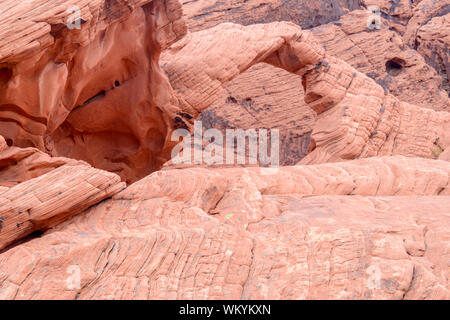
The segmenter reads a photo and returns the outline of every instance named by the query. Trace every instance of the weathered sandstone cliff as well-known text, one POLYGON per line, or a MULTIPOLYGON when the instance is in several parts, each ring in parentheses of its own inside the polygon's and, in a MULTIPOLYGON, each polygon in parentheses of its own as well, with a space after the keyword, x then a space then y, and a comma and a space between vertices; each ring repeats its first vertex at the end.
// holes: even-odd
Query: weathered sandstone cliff
POLYGON ((0 299, 450 299, 450 134, 446 42, 447 11, 444 1, 400 1, 393 8, 388 1, 294 1, 265 3, 256 1, 186 1, 184 17, 178 0, 116 0, 24 1, 0 0, 0 299), (297 164, 278 168, 240 166, 224 168, 190 164, 179 170, 169 163, 175 143, 170 137, 177 128, 192 131, 196 118, 215 128, 281 128, 283 164, 297 164), (367 31, 365 7, 378 4, 383 14, 380 29, 367 31), (68 28, 71 4, 80 9, 79 29, 68 28))

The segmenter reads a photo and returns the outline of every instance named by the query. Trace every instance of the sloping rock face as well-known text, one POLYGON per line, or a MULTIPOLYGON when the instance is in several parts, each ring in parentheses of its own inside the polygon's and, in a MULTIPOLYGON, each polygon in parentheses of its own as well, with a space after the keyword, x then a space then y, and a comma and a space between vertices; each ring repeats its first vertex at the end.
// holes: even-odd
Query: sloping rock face
MULTIPOLYGON (((318 37, 327 49, 329 53, 339 57, 364 73, 372 73, 376 79, 383 79, 388 89, 403 100, 415 104, 427 104, 435 109, 442 109, 450 105, 446 96, 439 97, 439 81, 434 73, 425 66, 422 57, 412 50, 407 50, 406 45, 416 49, 419 36, 417 34, 418 30, 433 18, 438 19, 439 31, 443 36, 434 39, 441 52, 440 59, 448 46, 448 41, 444 39, 448 32, 448 22, 440 17, 449 13, 450 8, 447 1, 426 0, 412 1, 406 0, 320 1, 297 0, 280 3, 276 1, 267 2, 249 1, 221 1, 212 3, 201 0, 199 1, 186 1, 183 6, 187 23, 192 31, 204 30, 224 22, 230 22, 242 24, 265 23, 276 21, 292 21, 303 28, 320 27, 316 35, 326 33, 325 37, 318 37), (399 65, 397 67, 409 75, 400 79, 385 79, 392 72, 380 74, 380 70, 388 69, 384 65, 380 67, 379 62, 388 63, 391 59, 399 65), (368 29, 367 24, 378 13, 380 17, 380 29, 368 29), (433 77, 435 82, 430 86, 424 87, 424 81, 430 81, 433 77), (424 99, 417 98, 418 92, 428 96, 424 99), (346 17, 348 10, 356 10, 346 17), (408 84, 415 87, 408 89, 408 84), (377 11, 371 10, 375 6, 377 11), (310 20, 317 20, 316 24, 310 20), (364 12, 355 9, 364 9, 364 12)), ((427 63, 434 67, 438 66, 437 56, 432 59, 427 58, 427 63)), ((254 76, 264 79, 264 72, 254 76)), ((441 74, 442 68, 434 68, 441 74)), ((442 86, 448 85, 444 78, 442 86)))
POLYGON ((0 254, 0 296, 5 299, 40 299, 44 298, 85 299, 334 299, 449 299, 449 217, 448 213, 450 162, 397 157, 361 160, 344 163, 280 168, 277 175, 265 175, 259 168, 210 170, 206 169, 192 169, 159 171, 132 185, 120 193, 37 238, 0 254))
MULTIPOLYGON (((421 54, 425 57, 426 61, 438 71, 443 80, 443 88, 450 94, 450 88, 449 84, 450 80, 450 35, 450 13, 445 14, 447 15, 432 18, 427 24, 418 29, 414 45, 421 54)), ((447 10, 450 11, 450 4, 447 10)))
POLYGON ((11 187, 31 179, 38 177, 59 167, 65 165, 88 165, 81 161, 65 158, 54 158, 34 148, 27 148, 9 147, 7 146, 4 138, 0 136, 0 186, 7 187, 11 187))
POLYGON ((303 159, 301 163, 317 163, 383 155, 392 155, 397 154, 411 156, 419 156, 429 158, 441 158, 448 157, 442 151, 446 150, 450 143, 448 135, 450 120, 450 112, 438 112, 401 102, 373 82, 369 82, 367 77, 357 72, 351 73, 351 69, 347 69, 346 65, 330 57, 329 62, 326 58, 320 68, 325 65, 326 72, 314 71, 306 77, 311 81, 311 90, 306 92, 306 100, 309 94, 311 101, 310 105, 319 115, 312 134, 311 153, 303 159), (421 131, 419 135, 412 133, 421 131))
POLYGON ((120 182, 120 177, 112 173, 96 169, 86 165, 69 166, 65 165, 42 176, 18 185, 0 194, 0 215, 1 219, 0 250, 36 231, 44 231, 73 215, 115 194, 125 187, 125 184, 120 182))
POLYGON ((36 7, 36 1, 2 2, 0 37, 0 133, 10 145, 21 147, 36 147, 54 156, 63 156, 87 161, 95 167, 118 173, 129 182, 144 176, 158 168, 164 162, 158 157, 166 151, 166 135, 173 122, 173 110, 177 100, 171 94, 170 86, 158 63, 160 51, 184 35, 187 29, 181 19, 181 7, 177 1, 162 1, 136 0, 124 2, 120 1, 40 1, 36 7), (79 10, 80 29, 70 29, 67 24, 72 18, 71 5, 76 5, 75 10, 79 10))
POLYGON ((404 34, 405 40, 412 44, 415 42, 417 35, 418 30, 429 22, 435 17, 444 16, 448 14, 450 9, 450 5, 448 1, 432 0, 417 0, 419 1, 414 1, 411 19, 408 21, 406 30, 404 34))
POLYGON ((379 10, 380 15, 385 18, 390 29, 395 31, 403 36, 404 42, 412 48, 416 49, 421 55, 425 57, 427 63, 435 69, 442 78, 442 88, 449 93, 448 81, 449 77, 449 49, 450 41, 448 37, 450 25, 449 23, 450 3, 444 0, 418 0, 414 1, 404 0, 393 1, 385 0, 363 0, 360 5, 368 9, 376 6, 379 10))
MULTIPOLYGON (((374 11, 379 12, 388 22, 390 29, 394 30, 400 34, 404 34, 406 30, 408 22, 412 17, 414 13, 414 10, 420 2, 423 2, 423 0, 398 0, 394 1, 384 0, 362 0, 360 2, 362 7, 369 9, 374 8, 374 11)), ((444 0, 439 2, 445 2, 444 0)))
POLYGON ((205 129, 215 128, 225 134, 227 129, 234 128, 246 130, 255 128, 262 129, 279 129, 280 147, 280 165, 294 165, 307 154, 312 129, 316 119, 316 114, 304 100, 301 77, 267 64, 262 63, 254 65, 228 83, 224 85, 224 91, 210 107, 201 113, 199 118, 205 129))

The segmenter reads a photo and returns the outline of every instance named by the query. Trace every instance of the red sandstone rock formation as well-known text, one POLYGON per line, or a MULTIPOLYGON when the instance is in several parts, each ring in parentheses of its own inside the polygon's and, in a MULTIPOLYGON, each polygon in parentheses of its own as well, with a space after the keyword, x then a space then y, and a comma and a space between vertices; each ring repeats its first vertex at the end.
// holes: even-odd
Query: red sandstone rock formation
MULTIPOLYGON (((427 24, 419 28, 414 42, 414 46, 420 54, 421 53, 425 58, 425 60, 437 70, 443 79, 443 88, 450 94, 449 78, 450 80, 450 61, 449 63, 450 55, 450 13, 445 14, 447 15, 432 18, 427 24)), ((450 4, 448 8, 450 9, 450 4)))
MULTIPOLYGON (((393 1, 366 0, 362 2, 365 8, 375 5, 380 8, 380 29, 367 29, 367 21, 373 15, 366 10, 354 10, 350 14, 335 16, 331 14, 326 15, 326 11, 320 10, 327 18, 326 22, 333 21, 327 24, 321 23, 311 30, 317 38, 329 53, 342 59, 360 71, 369 75, 392 93, 405 101, 437 110, 444 110, 450 108, 450 104, 447 93, 441 91, 441 85, 445 87, 447 82, 439 77, 439 69, 434 70, 427 65, 421 55, 406 46, 411 43, 410 36, 405 36, 405 40, 396 32, 392 30, 391 19, 384 19, 390 15, 399 19, 404 22, 413 15, 409 0, 393 1)), ((184 6, 192 30, 203 30, 224 22, 240 22, 236 19, 236 15, 221 13, 220 7, 225 12, 235 9, 243 14, 249 14, 246 6, 255 5, 252 1, 237 1, 232 4, 225 2, 219 5, 204 9, 201 5, 206 6, 206 1, 190 1, 184 6)), ((440 20, 435 26, 439 26, 439 31, 443 36, 432 36, 443 61, 448 61, 448 41, 444 39, 447 34, 448 23, 444 19, 440 20)), ((253 72, 252 81, 241 82, 247 87, 258 86, 258 81, 262 78, 272 79, 273 73, 268 68, 263 71, 253 72)), ((254 23, 264 23, 283 20, 275 17, 284 9, 285 3, 270 10, 272 17, 268 18, 259 17, 254 23)), ((308 27, 308 19, 311 15, 304 16, 300 13, 289 12, 296 18, 285 20, 293 21, 303 27, 308 27)), ((440 14, 445 12, 445 1, 437 1, 433 13, 440 14)), ((308 8, 324 5, 320 0, 313 3, 308 3, 308 8)), ((294 100, 303 100, 300 92, 294 100)), ((302 8, 302 1, 297 1, 298 8, 302 8)), ((275 2, 262 5, 262 7, 274 5, 275 2)), ((334 5, 336 12, 340 11, 339 6, 334 5)), ((238 90, 234 88, 234 93, 240 94, 238 90)), ((289 82, 296 81, 292 76, 289 82)), ((436 62, 430 65, 435 68, 436 62)), ((357 8, 353 5, 349 5, 353 9, 357 8)), ((246 87, 241 94, 247 91, 246 87)), ((432 61, 427 58, 427 62, 432 61)))
MULTIPOLYGON (((176 91, 176 97, 172 92, 170 85, 158 66, 159 53, 172 42, 183 36, 185 31, 183 23, 179 20, 181 13, 178 3, 170 2, 165 5, 160 0, 148 4, 136 3, 136 10, 109 3, 107 8, 99 2, 86 13, 82 10, 83 25, 80 30, 71 31, 62 24, 67 14, 58 15, 62 7, 57 6, 50 12, 44 11, 45 5, 32 16, 44 15, 41 20, 51 29, 40 28, 38 33, 25 36, 25 40, 10 32, 11 24, 5 28, 6 40, 21 41, 40 41, 35 51, 29 50, 24 46, 20 52, 13 52, 10 46, 4 46, 1 62, 7 75, 0 93, 2 104, 2 133, 8 143, 21 147, 34 146, 53 155, 85 160, 95 167, 118 173, 126 182, 133 182, 158 169, 170 158, 170 151, 174 144, 170 139, 172 130, 184 126, 189 127, 189 122, 218 99, 223 85, 258 62, 268 61, 268 57, 258 57, 252 61, 245 51, 238 51, 243 62, 235 71, 218 74, 223 71, 218 67, 212 77, 220 77, 219 82, 208 84, 210 92, 194 86, 189 94, 193 97, 200 92, 196 101, 187 101, 186 92, 180 90, 180 86, 192 86, 202 66, 194 63, 200 56, 203 60, 221 64, 227 61, 214 58, 230 47, 218 44, 218 40, 235 27, 220 27, 193 34, 171 49, 171 53, 192 38, 192 43, 181 53, 184 57, 175 58, 167 54, 169 62, 164 66, 176 91), (196 40, 205 35, 211 37, 216 45, 212 52, 196 40), (195 51, 198 56, 191 59, 192 52, 187 52, 197 44, 202 45, 195 51), (128 39, 134 39, 135 46, 123 46, 128 39), (19 57, 23 57, 19 63, 12 63, 19 57), (30 73, 37 74, 35 82, 30 73), (145 27, 136 28, 146 22, 145 27)), ((301 30, 293 25, 279 30, 266 30, 262 27, 249 27, 248 32, 256 32, 267 43, 273 42, 274 48, 265 48, 254 42, 255 50, 269 55, 274 53, 289 54, 279 51, 276 47, 282 47, 281 38, 290 37, 301 30)), ((297 129, 297 137, 305 135, 310 129, 309 125, 314 119, 310 111, 308 116, 301 113, 299 119, 295 119, 292 127, 297 129)), ((366 27, 365 23, 354 24, 365 19, 356 15, 358 19, 343 20, 341 29, 352 35, 353 24, 359 32, 366 27)), ((444 93, 436 91, 436 81, 422 84, 434 88, 425 90, 442 100, 444 93)), ((29 8, 29 4, 18 5, 13 17, 23 15, 29 8)), ((289 160, 289 151, 296 138, 283 151, 287 163, 294 163, 296 159, 289 160)), ((433 79, 434 75, 411 68, 410 74, 423 74, 426 79, 433 79)), ((401 54, 389 49, 395 56, 390 61, 402 64, 401 54)), ((384 67, 384 59, 373 59, 373 68, 384 67)), ((22 18, 19 26, 32 27, 34 22, 22 18)), ((283 132, 283 141, 291 139, 293 132, 283 132)), ((313 61, 306 61, 305 66, 321 62, 318 57, 313 61)), ((307 145, 302 138, 302 157, 307 145)), ((291 66, 279 65, 288 71, 291 66)), ((405 94, 411 96, 408 90, 404 89, 405 94)), ((305 54, 303 49, 297 56, 305 54)))
POLYGON ((61 1, 56 5, 51 1, 45 1, 38 7, 34 9, 35 4, 28 2, 13 2, 1 4, 6 10, 1 10, 0 45, 0 64, 1 68, 0 87, 0 132, 10 144, 21 147, 36 147, 53 155, 84 160, 98 168, 119 173, 126 181, 134 181, 159 168, 165 160, 160 159, 167 148, 165 139, 168 128, 173 124, 173 110, 177 100, 170 95, 171 87, 157 64, 161 50, 184 35, 186 31, 184 24, 181 20, 181 7, 177 1, 152 1, 134 0, 126 3, 113 1, 61 1), (80 30, 69 30, 65 24, 70 14, 65 10, 72 4, 77 4, 81 10, 82 25, 80 30))
MULTIPOLYGON (((0 44, 0 135, 0 188, 0 299, 364 299, 450 299, 448 259, 450 183, 450 116, 447 97, 440 87, 441 79, 416 51, 408 49, 398 33, 384 29, 368 33, 360 19, 369 13, 356 10, 343 16, 344 8, 354 9, 352 1, 336 1, 339 6, 308 22, 301 13, 293 20, 316 25, 341 18, 338 22, 307 31, 292 23, 278 22, 246 26, 220 23, 222 6, 216 11, 199 1, 188 2, 187 19, 200 9, 208 17, 187 22, 193 26, 203 19, 215 27, 187 34, 179 3, 175 0, 93 1, 76 0, 53 3, 41 0, 39 5, 1 1, 0 44), (201 116, 213 126, 226 116, 222 129, 232 124, 285 129, 285 138, 295 130, 302 136, 312 129, 312 142, 302 163, 311 164, 277 168, 193 168, 157 170, 169 159, 172 148, 171 133, 178 128, 192 129, 193 120, 201 116), (81 7, 81 30, 71 30, 65 27, 68 3, 81 7), (256 103, 283 96, 283 89, 289 94, 282 103, 297 102, 285 110, 277 100, 263 110, 256 103), (399 74, 392 75, 384 60, 388 58, 403 68, 399 74), (387 75, 402 87, 387 88, 379 80, 387 75), (69 283, 72 268, 79 270, 80 284, 69 283), (248 101, 248 95, 239 96, 238 89, 261 98, 248 101), (113 171, 132 184, 127 187, 113 171), (392 43, 378 48, 375 44, 388 41, 392 43), (260 89, 251 86, 261 80, 260 89), (277 119, 270 114, 282 112, 277 119), (235 104, 240 110, 228 110, 235 104)), ((388 13, 397 18, 386 23, 409 40, 411 20, 420 26, 414 36, 423 34, 422 52, 446 53, 432 30, 440 20, 430 22, 418 17, 413 21, 422 2, 413 1, 408 12, 405 1, 388 13)), ((262 4, 253 16, 235 9, 255 7, 256 2, 232 3, 235 19, 250 23, 284 18, 294 2, 262 4)), ((284 150, 287 161, 295 160, 288 150, 296 147, 292 141, 284 150)), ((302 1, 313 11, 326 3, 302 1)), ((385 10, 386 1, 373 1, 385 10)))
POLYGON ((373 80, 350 66, 345 62, 327 54, 308 31, 303 31, 295 25, 287 23, 272 23, 244 27, 232 24, 225 24, 189 35, 183 42, 171 48, 165 56, 166 62, 163 69, 167 72, 184 111, 195 116, 204 110, 223 93, 222 85, 254 64, 260 62, 265 62, 302 76, 302 83, 305 94, 305 101, 318 115, 312 135, 311 153, 304 159, 302 163, 317 163, 383 155, 402 155, 435 158, 441 157, 441 152, 449 147, 450 112, 438 112, 399 101, 373 80), (221 53, 237 42, 244 44, 225 56, 221 53), (208 47, 218 48, 211 52, 208 47))
MULTIPOLYGON (((35 231, 44 231, 91 206, 115 194, 124 188, 125 184, 120 181, 120 177, 112 173, 92 168, 88 164, 70 159, 62 158, 52 158, 33 148, 22 149, 15 147, 6 147, 0 153, 0 183, 2 187, 0 191, 0 252, 9 245, 14 243, 35 231)), ((0 135, 0 146, 4 139, 0 135)))
POLYGON ((245 1, 241 0, 209 1, 207 0, 182 0, 184 15, 188 26, 191 31, 197 31, 213 27, 222 22, 230 22, 245 25, 274 22, 275 21, 291 21, 297 24, 303 28, 310 28, 336 20, 341 16, 349 11, 361 8, 358 0, 289 0, 285 1, 277 0, 270 1, 252 0, 245 1))
POLYGON ((280 168, 277 175, 263 175, 259 168, 237 169, 192 169, 161 171, 148 176, 107 200, 37 238, 0 254, 0 296, 5 299, 40 299, 44 298, 83 299, 240 299, 449 299, 448 241, 449 233, 448 205, 450 164, 444 161, 397 157, 361 160, 344 163, 280 168), (68 269, 72 266, 80 266, 81 287, 67 290, 68 269), (379 283, 370 277, 374 271, 380 274, 379 283))
POLYGON ((59 157, 61 158, 52 157, 34 148, 28 148, 8 147, 5 142, 4 138, 0 135, 0 186, 7 187, 11 187, 31 179, 38 177, 59 167, 65 165, 69 165, 73 166, 80 165, 88 165, 81 161, 59 157))

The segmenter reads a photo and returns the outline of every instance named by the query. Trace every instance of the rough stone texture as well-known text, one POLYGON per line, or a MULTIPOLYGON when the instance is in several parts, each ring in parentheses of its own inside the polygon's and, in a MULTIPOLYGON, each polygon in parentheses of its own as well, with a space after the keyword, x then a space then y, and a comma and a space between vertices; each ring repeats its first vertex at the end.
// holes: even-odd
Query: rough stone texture
POLYGON ((93 168, 84 162, 65 158, 53 158, 34 148, 8 147, 4 139, 0 135, 0 252, 12 244, 17 245, 18 241, 37 231, 42 232, 93 205, 115 194, 125 188, 126 184, 121 182, 118 175, 101 170, 93 168))
POLYGON ((450 93, 450 52, 450 12, 446 15, 433 18, 425 25, 418 29, 415 44, 417 51, 423 55, 426 61, 438 71, 443 80, 443 89, 450 93))
MULTIPOLYGON (((256 93, 250 96, 228 94, 224 86, 229 81, 257 63, 267 61, 278 54, 285 55, 289 54, 281 52, 283 47, 287 47, 301 29, 292 24, 284 23, 271 23, 273 24, 249 26, 245 28, 232 24, 225 24, 203 31, 191 34, 165 52, 162 58, 163 68, 167 73, 177 96, 182 104, 183 113, 190 115, 188 119, 183 119, 186 128, 190 128, 192 120, 197 118, 206 108, 210 108, 200 118, 204 123, 206 128, 213 126, 219 130, 231 127, 246 129, 253 128, 275 128, 280 130, 282 145, 281 164, 293 164, 306 154, 310 127, 314 119, 314 113, 304 104, 303 99, 297 100, 290 98, 289 93, 301 90, 301 77, 295 75, 295 81, 291 81, 287 71, 274 69, 272 74, 287 80, 276 89, 272 78, 246 94, 256 93), (285 103, 294 102, 287 108, 277 108, 265 96, 266 84, 274 100, 283 96, 285 103), (233 56, 223 56, 222 52, 232 44, 232 37, 236 37, 245 45, 238 47, 233 56), (286 124, 286 114, 290 110, 294 117, 286 124), (225 100, 226 105, 218 105, 213 102, 225 100), (297 109, 304 107, 306 114, 297 109), (216 47, 213 52, 208 47, 216 47), (263 101, 268 103, 262 106, 263 101), (218 118, 218 109, 221 110, 218 118)), ((308 55, 308 50, 322 50, 318 44, 313 42, 311 48, 305 48, 303 52, 308 55)), ((245 74, 241 75, 239 84, 245 82, 245 74)), ((311 37, 309 33, 305 33, 305 40, 311 37)), ((310 63, 307 57, 304 63, 310 63)), ((240 85, 240 89, 246 88, 240 85)))
POLYGON ((433 17, 437 17, 445 15, 449 13, 450 8, 450 4, 448 0, 423 0, 419 1, 414 1, 415 5, 412 11, 412 15, 407 24, 407 27, 404 36, 405 40, 413 47, 417 34, 420 27, 428 23, 433 17))
POLYGON ((291 21, 297 24, 303 28, 309 28, 333 21, 337 20, 346 12, 360 8, 359 0, 275 0, 271 1, 251 0, 226 0, 222 1, 202 0, 181 0, 182 5, 186 22, 191 31, 197 31, 213 27, 223 22, 230 22, 245 25, 274 22, 275 21, 291 21))
POLYGON ((402 155, 432 158, 448 159, 448 154, 442 152, 449 147, 450 142, 449 138, 450 112, 438 112, 401 102, 359 72, 352 72, 343 62, 339 62, 330 56, 331 60, 325 59, 320 69, 325 68, 325 72, 315 71, 307 75, 306 81, 310 81, 310 90, 306 90, 306 99, 312 99, 310 105, 319 115, 312 134, 311 152, 300 162, 305 163, 316 163, 385 155, 402 155))
POLYGON ((428 65, 422 56, 416 51, 408 47, 397 33, 389 29, 388 21, 383 19, 379 30, 372 31, 367 28, 368 13, 364 11, 354 11, 343 17, 336 23, 321 26, 313 29, 314 35, 321 43, 330 55, 336 56, 348 63, 359 71, 366 74, 375 80, 384 88, 403 101, 439 111, 443 110, 450 111, 450 102, 447 92, 441 88, 444 84, 442 79, 436 71, 428 65))
POLYGON ((117 193, 125 187, 125 183, 120 182, 120 177, 115 174, 93 168, 87 165, 64 165, 46 174, 15 186, 4 192, 0 193, 0 250, 36 231, 44 231, 73 215, 117 193))
POLYGON ((305 92, 305 101, 318 115, 312 134, 311 152, 301 161, 306 164, 336 161, 381 155, 402 155, 432 158, 447 157, 441 153, 450 147, 449 127, 450 123, 450 112, 439 112, 400 101, 373 80, 355 69, 345 62, 327 54, 310 32, 303 30, 291 23, 271 23, 263 25, 241 26, 233 24, 222 24, 210 29, 193 33, 180 42, 170 48, 164 57, 164 69, 167 73, 184 111, 195 118, 215 101, 224 93, 223 84, 258 62, 265 62, 284 69, 302 77, 302 85, 305 92), (243 44, 225 56, 221 54, 235 43, 243 44))
POLYGON ((361 6, 367 9, 371 9, 371 7, 379 8, 379 11, 382 17, 386 19, 390 29, 394 30, 400 34, 404 34, 409 21, 413 15, 413 11, 415 7, 420 0, 413 1, 409 0, 397 0, 393 1, 389 0, 361 0, 361 6))
POLYGON ((38 299, 47 298, 70 299, 240 299, 449 299, 449 190, 450 162, 398 157, 360 160, 345 163, 281 168, 276 175, 268 175, 258 168, 209 170, 200 168, 157 172, 132 185, 122 192, 44 234, 0 255, 0 297, 4 299, 38 299), (70 289, 72 269, 77 266, 80 273, 80 287, 70 289))
MULTIPOLYGON (((442 71, 434 71, 435 64, 419 49, 425 59, 416 51, 409 48, 393 26, 391 17, 401 17, 403 32, 412 12, 408 1, 404 2, 367 1, 363 6, 378 5, 381 9, 382 14, 380 30, 370 31, 367 27, 368 12, 354 11, 341 17, 339 21, 314 28, 311 31, 331 55, 341 58, 359 71, 365 73, 375 80, 387 90, 404 101, 436 110, 449 110, 450 104, 446 90, 448 86, 448 78, 442 76, 442 71)), ((200 117, 206 127, 212 126, 223 131, 228 127, 247 129, 256 128, 280 129, 282 151, 280 155, 281 164, 286 165, 295 163, 303 158, 307 152, 310 134, 314 125, 315 114, 304 102, 304 92, 300 88, 300 80, 297 76, 261 63, 250 68, 229 82, 224 84, 224 92, 200 117)), ((253 22, 268 22, 276 20, 279 13, 284 11, 282 6, 259 12, 254 10, 246 10, 247 6, 258 6, 253 2, 218 2, 213 6, 204 1, 190 1, 183 4, 188 25, 193 31, 205 29, 223 22, 234 22, 245 23, 239 20, 242 14, 244 22, 250 14, 258 18, 253 22)), ((306 18, 299 12, 291 11, 291 19, 301 26, 305 25, 306 18)), ((441 23, 438 28, 445 39, 448 33, 441 23)), ((440 57, 449 53, 446 46, 440 47, 440 57)), ((274 4, 274 2, 260 4, 261 9, 274 4)), ((429 39, 440 39, 432 33, 429 39)), ((434 46, 439 46, 441 42, 433 40, 434 46)), ((435 53, 430 53, 435 58, 435 53)))
POLYGON ((225 134, 225 129, 234 128, 246 130, 257 128, 278 129, 280 137, 280 164, 285 165, 293 165, 306 155, 310 139, 310 134, 315 122, 316 114, 307 104, 304 100, 301 78, 284 70, 263 63, 255 65, 235 78, 224 86, 224 92, 207 110, 203 111, 199 118, 205 128, 212 128, 220 130, 225 134))
POLYGON ((158 66, 159 54, 164 48, 184 35, 187 29, 181 18, 181 6, 176 0, 88 1, 4 1, 0 3, 0 108, 0 132, 10 144, 20 147, 36 147, 53 155, 85 160, 95 167, 119 173, 124 180, 133 181, 159 168, 164 161, 159 158, 168 148, 165 141, 167 128, 173 126, 173 110, 177 103, 165 76, 158 66), (65 26, 71 13, 66 11, 73 3, 81 7, 81 30, 70 30, 65 26))
MULTIPOLYGON (((61 10, 70 3, 51 5, 47 2, 30 12, 30 3, 7 3, 10 9, 2 12, 5 18, 0 29, 6 35, 1 47, 2 82, 0 86, 0 132, 9 144, 21 147, 34 146, 52 155, 84 160, 95 167, 117 173, 129 184, 160 168, 171 157, 170 153, 175 143, 170 140, 172 130, 185 126, 202 111, 219 99, 223 103, 224 85, 256 63, 266 61, 268 57, 258 57, 237 48, 245 62, 233 72, 225 71, 221 79, 199 95, 205 101, 186 101, 185 92, 180 92, 178 81, 189 87, 195 79, 184 65, 178 64, 175 70, 170 70, 170 64, 176 63, 168 53, 169 64, 164 66, 176 91, 176 96, 159 66, 159 55, 162 50, 185 34, 186 29, 181 18, 181 6, 174 0, 148 2, 133 2, 126 7, 118 2, 81 2, 83 24, 81 30, 68 30, 63 23, 69 14, 61 10), (18 19, 17 28, 40 29, 35 33, 11 33, 11 18, 18 19), (7 40, 17 43, 21 49, 14 49, 7 40), (21 45, 23 41, 36 44, 29 48, 21 45), (133 46, 126 45, 133 38, 133 46), (254 61, 248 60, 253 55, 254 61)), ((251 125, 266 128, 282 128, 282 164, 294 164, 306 154, 314 113, 298 101, 304 100, 299 88, 295 93, 292 84, 299 84, 299 79, 291 82, 286 73, 282 73, 291 95, 286 95, 285 103, 278 105, 273 102, 255 105, 256 96, 244 97, 239 111, 232 114, 236 118, 241 112, 250 114, 235 126, 246 128, 251 125), (274 113, 287 103, 302 110, 289 123, 281 119, 268 124, 267 119, 274 119, 274 113), (263 108, 274 110, 263 116, 254 116, 263 108), (251 123, 248 116, 258 120, 251 123)), ((363 67, 369 61, 374 71, 385 67, 387 57, 406 70, 395 76, 371 73, 368 68, 360 67, 384 86, 399 94, 405 102, 433 104, 435 109, 447 109, 448 98, 444 92, 439 91, 440 78, 414 50, 402 52, 401 39, 395 39, 393 32, 386 31, 378 41, 384 41, 392 36, 393 48, 388 47, 389 57, 363 50, 364 59, 352 62, 363 67)), ((361 41, 372 48, 375 44, 364 40, 367 33, 365 20, 368 13, 357 11, 343 17, 339 28, 333 24, 325 33, 316 32, 320 38, 339 39, 339 31, 343 38, 337 47, 341 48, 346 34, 356 33, 354 37, 349 36, 348 46, 361 41)), ((288 38, 301 29, 291 26, 271 31, 261 26, 254 29, 259 36, 268 38, 263 41, 274 46, 273 50, 254 44, 256 50, 269 55, 274 53, 284 37, 288 38)), ((226 28, 218 26, 209 31, 191 34, 173 47, 175 51, 183 44, 206 34, 211 37, 216 33, 215 43, 227 33, 226 28)), ((217 45, 212 51, 204 42, 195 52, 209 53, 205 61, 233 47, 236 43, 226 46, 217 45)), ((225 117, 212 108, 210 118, 218 119, 225 117)), ((188 53, 183 61, 191 66, 195 64, 188 53)), ((231 92, 224 101, 238 101, 231 92)), ((200 87, 192 87, 195 95, 200 87)), ((219 63, 227 63, 225 59, 218 59, 219 63)), ((260 102, 269 100, 265 96, 260 102)), ((335 53, 345 57, 345 53, 335 53)))
POLYGON ((404 35, 405 42, 411 47, 414 48, 423 55, 428 63, 436 69, 443 79, 443 87, 450 95, 449 82, 449 75, 450 71, 449 60, 449 50, 450 42, 449 37, 450 27, 449 23, 450 3, 448 0, 421 0, 414 8, 412 17, 408 22, 406 31, 404 35))
POLYGON ((31 179, 42 175, 64 165, 88 165, 82 161, 60 157, 58 158, 53 158, 46 154, 34 148, 28 148, 8 147, 5 142, 4 138, 0 136, 0 186, 5 187, 11 187, 31 179))

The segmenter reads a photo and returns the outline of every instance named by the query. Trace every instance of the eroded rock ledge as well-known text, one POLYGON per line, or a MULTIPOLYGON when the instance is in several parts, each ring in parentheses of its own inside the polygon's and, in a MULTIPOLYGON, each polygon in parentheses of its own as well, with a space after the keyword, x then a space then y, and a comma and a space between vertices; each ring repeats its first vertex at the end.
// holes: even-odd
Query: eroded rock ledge
MULTIPOLYGON (((0 251, 35 232, 43 232, 72 216, 112 196, 126 187, 125 183, 121 182, 119 175, 93 168, 85 162, 64 158, 52 158, 36 149, 32 148, 23 149, 15 147, 4 147, 0 152, 0 251)), ((0 135, 0 145, 4 140, 0 135)))

